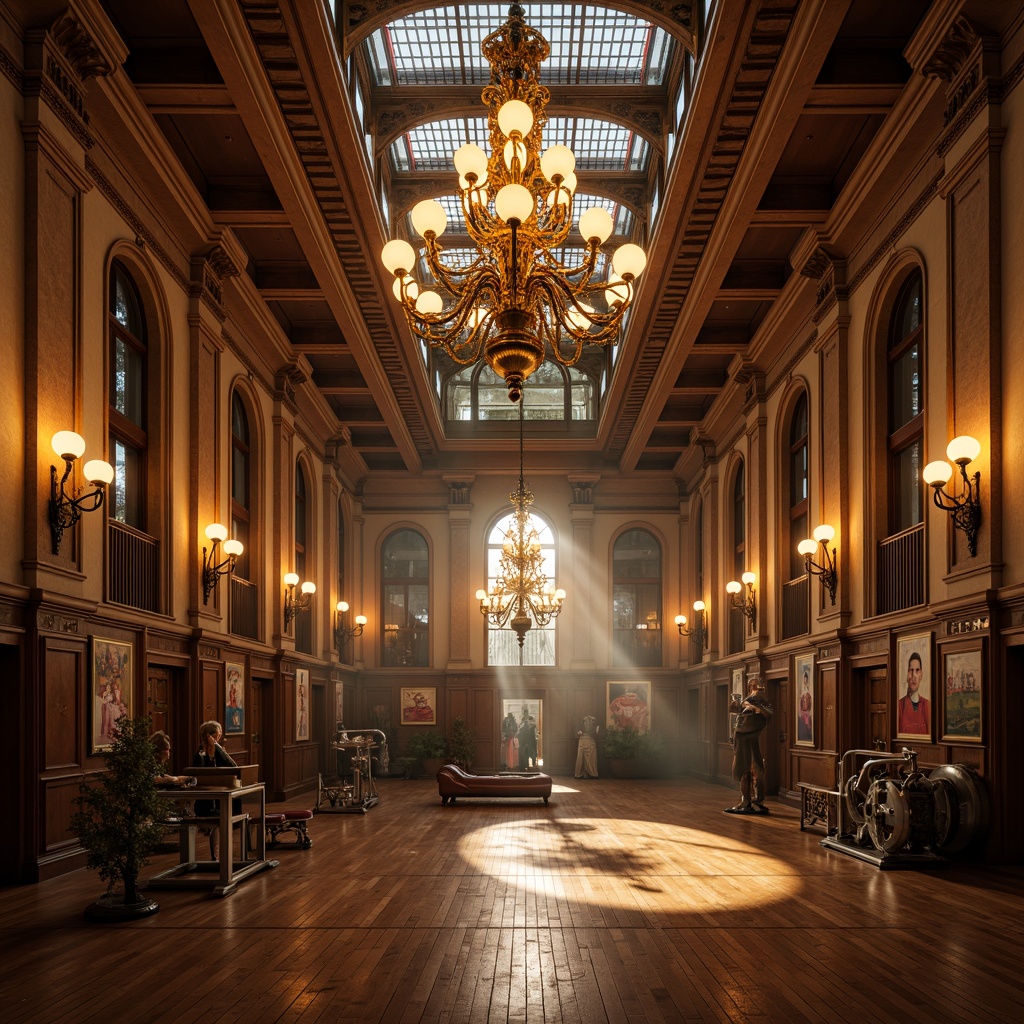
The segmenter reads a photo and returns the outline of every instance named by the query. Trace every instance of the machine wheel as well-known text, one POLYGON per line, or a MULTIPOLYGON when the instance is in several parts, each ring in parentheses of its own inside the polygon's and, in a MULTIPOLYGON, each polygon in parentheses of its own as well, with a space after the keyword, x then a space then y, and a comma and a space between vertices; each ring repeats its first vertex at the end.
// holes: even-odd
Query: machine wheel
POLYGON ((959 764, 941 766, 930 773, 928 778, 936 783, 936 806, 935 839, 936 846, 942 853, 957 853, 968 847, 975 838, 987 829, 989 818, 989 803, 987 791, 982 779, 968 766, 959 764))
POLYGON ((871 784, 864 805, 864 814, 869 834, 876 848, 886 854, 895 853, 905 846, 910 836, 911 826, 910 809, 897 781, 882 777, 871 784))
POLYGON ((859 826, 865 824, 865 817, 864 808, 866 797, 857 787, 858 775, 853 775, 846 781, 844 797, 847 812, 852 823, 859 826))

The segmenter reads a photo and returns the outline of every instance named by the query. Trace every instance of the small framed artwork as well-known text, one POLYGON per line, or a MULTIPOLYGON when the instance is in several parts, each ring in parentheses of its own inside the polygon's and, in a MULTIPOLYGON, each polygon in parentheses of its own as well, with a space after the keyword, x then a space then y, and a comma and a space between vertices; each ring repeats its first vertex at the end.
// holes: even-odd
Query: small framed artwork
POLYGON ((622 729, 632 729, 641 734, 648 732, 651 727, 651 685, 650 681, 634 682, 614 682, 610 681, 606 683, 607 699, 607 726, 622 729))
POLYGON ((930 740, 932 735, 932 634, 928 632, 897 638, 896 678, 898 697, 896 706, 897 720, 897 738, 930 740))
POLYGON ((297 742, 309 740, 309 701, 310 697, 309 676, 309 669, 297 668, 295 675, 295 737, 297 742))
POLYGON ((813 746, 815 741, 814 730, 814 655, 802 655, 794 658, 794 689, 796 732, 796 745, 805 746, 813 746))
POLYGON ((436 703, 436 688, 430 687, 401 688, 401 725, 418 725, 433 726, 437 724, 436 703))
POLYGON ((942 742, 979 743, 982 739, 983 675, 983 652, 981 646, 947 651, 943 655, 943 683, 942 742))
POLYGON ((123 716, 131 717, 133 712, 133 644, 91 637, 91 671, 92 713, 90 754, 96 754, 110 749, 115 735, 117 721, 123 716))
POLYGON ((243 733, 245 728, 244 716, 245 710, 245 690, 244 665, 237 663, 225 663, 225 699, 224 730, 226 734, 243 733))
POLYGON ((335 681, 335 716, 336 728, 340 729, 344 722, 343 710, 344 702, 344 683, 341 681, 335 681))

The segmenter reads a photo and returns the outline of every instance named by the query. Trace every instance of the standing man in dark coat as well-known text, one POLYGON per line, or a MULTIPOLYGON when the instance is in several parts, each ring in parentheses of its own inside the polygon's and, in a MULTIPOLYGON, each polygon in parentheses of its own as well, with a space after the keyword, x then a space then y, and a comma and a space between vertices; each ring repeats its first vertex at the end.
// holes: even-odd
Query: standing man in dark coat
POLYGON ((535 766, 538 746, 538 740, 536 722, 534 716, 529 716, 525 725, 520 726, 518 734, 519 746, 519 764, 520 770, 526 770, 535 766))
POLYGON ((734 753, 732 774, 741 787, 741 803, 726 810, 728 814, 768 814, 769 810, 764 803, 764 779, 765 765, 761 747, 761 737, 774 711, 764 695, 764 686, 759 677, 751 677, 747 697, 733 702, 729 711, 737 714, 736 726, 733 738, 734 753))

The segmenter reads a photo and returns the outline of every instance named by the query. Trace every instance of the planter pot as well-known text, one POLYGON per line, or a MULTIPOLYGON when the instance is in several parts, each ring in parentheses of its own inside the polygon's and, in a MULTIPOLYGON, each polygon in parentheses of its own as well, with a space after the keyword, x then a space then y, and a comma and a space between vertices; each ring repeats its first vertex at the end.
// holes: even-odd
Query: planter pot
POLYGON ((609 774, 614 778, 625 779, 653 778, 659 774, 656 766, 652 761, 636 758, 606 758, 606 763, 609 774))
POLYGON ((437 758, 425 758, 421 759, 424 775, 429 778, 433 778, 444 764, 448 763, 447 758, 439 757, 437 758))
POLYGON ((90 921, 103 922, 112 922, 132 920, 151 915, 159 910, 159 904, 154 901, 143 896, 136 901, 126 903, 124 894, 112 894, 102 896, 85 910, 85 918, 90 921))

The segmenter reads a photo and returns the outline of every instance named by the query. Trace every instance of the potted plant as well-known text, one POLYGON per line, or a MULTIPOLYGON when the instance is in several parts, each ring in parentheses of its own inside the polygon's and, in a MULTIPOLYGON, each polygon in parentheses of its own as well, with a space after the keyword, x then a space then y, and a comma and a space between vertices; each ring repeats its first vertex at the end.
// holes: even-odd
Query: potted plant
POLYGON ((652 732, 640 733, 634 728, 619 728, 612 726, 606 731, 604 741, 604 753, 609 773, 615 778, 647 778, 661 774, 665 747, 663 739, 657 734, 652 732))
POLYGON ((159 822, 170 814, 170 802, 160 796, 155 781, 155 753, 150 737, 150 718, 130 718, 124 716, 118 720, 111 748, 102 754, 107 769, 97 777, 82 782, 75 802, 78 808, 72 818, 71 828, 87 852, 87 868, 99 870, 100 878, 108 883, 107 893, 86 909, 85 916, 92 920, 122 920, 146 916, 159 910, 158 904, 140 894, 138 887, 139 874, 163 839, 164 830, 159 822))
POLYGON ((417 758, 425 774, 433 777, 445 762, 446 749, 447 745, 444 735, 434 730, 417 731, 409 740, 406 746, 406 752, 408 756, 417 758))
POLYGON ((471 731, 462 717, 455 717, 452 722, 452 732, 448 740, 447 751, 449 759, 468 772, 476 752, 476 744, 471 731))

